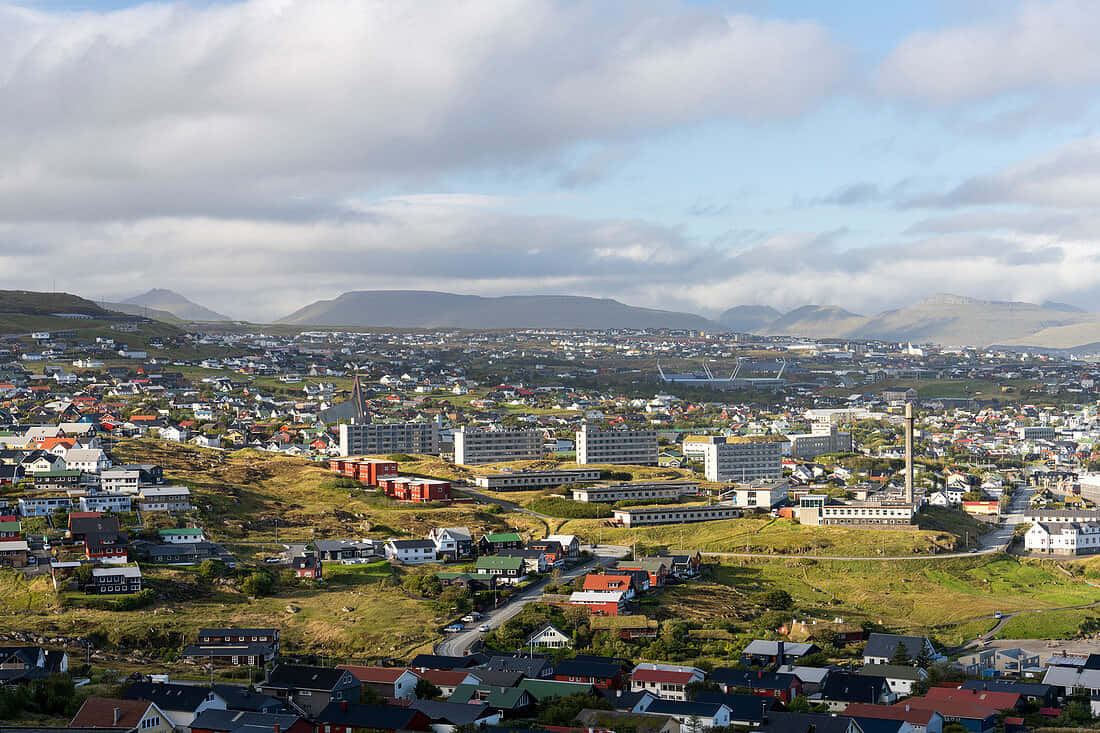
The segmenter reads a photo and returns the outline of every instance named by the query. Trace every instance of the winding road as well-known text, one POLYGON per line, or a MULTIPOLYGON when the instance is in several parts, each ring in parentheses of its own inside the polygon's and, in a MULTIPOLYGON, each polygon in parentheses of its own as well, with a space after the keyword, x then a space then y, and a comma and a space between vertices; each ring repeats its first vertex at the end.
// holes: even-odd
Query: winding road
MULTIPOLYGON (((526 604, 539 599, 542 593, 542 589, 551 579, 545 579, 530 586, 498 608, 486 612, 485 617, 464 631, 450 634, 442 641, 435 645, 434 653, 449 656, 464 656, 483 635, 476 628, 484 623, 494 629, 518 614, 526 604)), ((600 545, 595 548, 595 557, 588 562, 564 572, 555 582, 569 581, 587 573, 598 565, 606 567, 631 553, 629 547, 610 545, 600 545)))

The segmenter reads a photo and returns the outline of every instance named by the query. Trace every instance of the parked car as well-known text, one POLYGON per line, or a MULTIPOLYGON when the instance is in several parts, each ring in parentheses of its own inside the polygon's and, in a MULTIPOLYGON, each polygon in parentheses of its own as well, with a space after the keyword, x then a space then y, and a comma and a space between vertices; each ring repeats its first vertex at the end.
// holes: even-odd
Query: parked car
POLYGON ((481 620, 482 616, 479 612, 471 612, 462 618, 463 621, 469 623, 475 622, 481 620))
POLYGON ((460 623, 452 623, 444 628, 444 631, 451 633, 460 632, 464 630, 464 625, 460 623))

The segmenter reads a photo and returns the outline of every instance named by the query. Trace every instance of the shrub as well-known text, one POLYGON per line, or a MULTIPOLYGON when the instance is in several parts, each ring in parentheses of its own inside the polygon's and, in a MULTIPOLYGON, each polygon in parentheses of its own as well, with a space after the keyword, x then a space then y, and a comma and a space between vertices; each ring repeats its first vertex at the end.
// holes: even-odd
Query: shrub
POLYGON ((573 519, 580 518, 603 518, 612 516, 612 508, 605 504, 578 502, 558 496, 539 498, 526 505, 529 509, 550 516, 573 519))
POLYGON ((416 460, 411 456, 407 454, 399 453, 395 453, 393 454, 389 454, 386 458, 386 460, 399 463, 410 462, 416 460))

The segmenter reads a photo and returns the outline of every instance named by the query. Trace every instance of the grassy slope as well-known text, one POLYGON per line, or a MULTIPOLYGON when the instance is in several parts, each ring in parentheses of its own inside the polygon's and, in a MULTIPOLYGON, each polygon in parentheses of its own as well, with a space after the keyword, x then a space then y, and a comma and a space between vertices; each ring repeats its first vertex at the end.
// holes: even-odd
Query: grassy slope
MULTIPOLYGON (((704 586, 675 591, 672 598, 683 605, 685 598, 675 599, 676 594, 720 597, 723 593, 734 609, 753 593, 777 587, 788 591, 794 597, 798 614, 828 619, 837 616, 853 622, 868 620, 893 627, 929 633, 951 644, 987 631, 994 624, 989 620, 976 620, 995 612, 1083 605, 1100 601, 1100 588, 1085 585, 1061 572, 1052 562, 1021 561, 1002 555, 945 560, 866 563, 835 561, 792 560, 779 562, 749 561, 717 567, 713 594, 704 586)), ((1072 629, 1088 611, 1074 611, 1063 614, 1074 619, 1072 629)), ((1028 614, 1019 617, 1024 621, 1034 615, 1028 614)), ((1013 638, 1007 629, 1001 636, 1013 638)), ((1031 631, 1020 636, 1034 636, 1031 631)))

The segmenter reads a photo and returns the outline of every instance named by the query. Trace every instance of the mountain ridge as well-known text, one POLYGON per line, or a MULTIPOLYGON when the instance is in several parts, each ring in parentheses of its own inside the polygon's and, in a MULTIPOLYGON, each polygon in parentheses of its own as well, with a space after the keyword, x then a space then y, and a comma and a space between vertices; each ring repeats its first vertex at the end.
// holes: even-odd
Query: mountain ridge
POLYGON ((715 322, 695 314, 630 306, 612 299, 562 295, 516 295, 491 297, 418 290, 348 291, 332 299, 316 301, 276 321, 280 324, 344 327, 469 328, 576 328, 581 329, 634 328, 674 328, 712 330, 721 327, 715 322))

